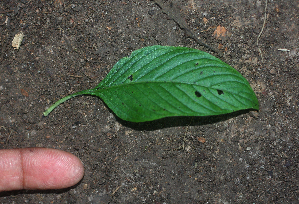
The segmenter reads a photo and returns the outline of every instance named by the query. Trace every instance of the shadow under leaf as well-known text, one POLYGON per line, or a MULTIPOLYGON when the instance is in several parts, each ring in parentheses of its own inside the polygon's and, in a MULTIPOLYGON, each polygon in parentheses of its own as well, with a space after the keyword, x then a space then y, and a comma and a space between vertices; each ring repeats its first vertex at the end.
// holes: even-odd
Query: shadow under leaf
POLYGON ((247 110, 242 110, 227 114, 220 115, 214 116, 189 116, 191 117, 186 116, 168 117, 152 121, 138 123, 126 121, 121 119, 117 116, 114 114, 116 118, 117 121, 123 125, 139 131, 143 130, 152 131, 154 130, 166 128, 180 126, 199 126, 204 125, 211 124, 227 120, 234 117, 244 114, 245 114, 251 111, 255 111, 257 110, 249 109, 245 109, 247 110))

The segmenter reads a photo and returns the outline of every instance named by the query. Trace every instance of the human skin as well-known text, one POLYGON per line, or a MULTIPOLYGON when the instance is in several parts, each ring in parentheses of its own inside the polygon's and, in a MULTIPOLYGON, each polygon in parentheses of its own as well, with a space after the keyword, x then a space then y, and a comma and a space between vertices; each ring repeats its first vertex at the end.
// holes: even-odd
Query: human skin
POLYGON ((19 190, 23 189, 36 190, 59 189, 66 188, 74 185, 82 179, 84 174, 84 168, 82 163, 79 158, 70 153, 55 149, 41 148, 25 148, 23 149, 10 149, 0 150, 0 192, 3 191, 19 190))

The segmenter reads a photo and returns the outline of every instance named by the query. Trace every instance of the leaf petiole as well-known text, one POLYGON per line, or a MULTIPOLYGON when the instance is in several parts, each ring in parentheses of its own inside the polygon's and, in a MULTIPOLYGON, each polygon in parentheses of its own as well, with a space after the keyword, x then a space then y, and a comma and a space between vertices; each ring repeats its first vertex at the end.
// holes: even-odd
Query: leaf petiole
POLYGON ((43 113, 44 116, 47 116, 58 106, 71 98, 81 95, 93 95, 91 94, 95 92, 91 89, 88 90, 80 91, 73 94, 67 96, 59 100, 52 105, 44 112, 43 113))

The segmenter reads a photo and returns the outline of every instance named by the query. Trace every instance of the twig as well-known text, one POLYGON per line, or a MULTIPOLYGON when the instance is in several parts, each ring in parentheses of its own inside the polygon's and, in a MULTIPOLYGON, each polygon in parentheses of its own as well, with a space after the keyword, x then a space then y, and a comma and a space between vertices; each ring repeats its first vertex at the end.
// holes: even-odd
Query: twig
POLYGON ((265 12, 264 16, 264 20, 262 28, 257 38, 257 39, 256 43, 261 56, 263 62, 263 57, 261 49, 259 47, 259 38, 260 38, 262 34, 266 23, 267 17, 267 1, 269 0, 266 0, 265 8, 264 12, 265 12))
POLYGON ((6 140, 5 144, 7 144, 12 132, 12 130, 10 129, 8 130, 4 127, 6 126, 0 126, 0 130, 3 129, 6 131, 9 131, 9 134, 6 140))
POLYGON ((111 195, 113 195, 118 191, 121 186, 122 185, 119 186, 113 191, 111 195))

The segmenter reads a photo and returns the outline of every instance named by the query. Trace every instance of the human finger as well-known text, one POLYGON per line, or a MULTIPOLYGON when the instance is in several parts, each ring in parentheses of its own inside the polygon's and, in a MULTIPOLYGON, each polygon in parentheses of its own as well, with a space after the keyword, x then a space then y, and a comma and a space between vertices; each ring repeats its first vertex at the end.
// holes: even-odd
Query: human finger
POLYGON ((66 188, 74 185, 80 181, 84 174, 84 170, 83 165, 79 158, 70 153, 59 150, 44 148, 26 148, 22 149, 0 150, 0 192, 5 191, 25 189, 38 189, 42 190, 49 189, 57 189, 66 188))

